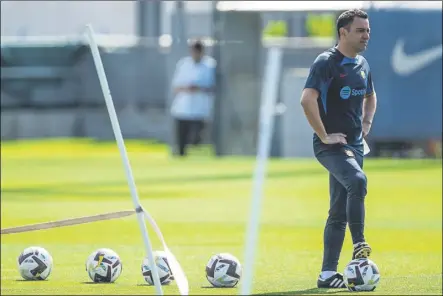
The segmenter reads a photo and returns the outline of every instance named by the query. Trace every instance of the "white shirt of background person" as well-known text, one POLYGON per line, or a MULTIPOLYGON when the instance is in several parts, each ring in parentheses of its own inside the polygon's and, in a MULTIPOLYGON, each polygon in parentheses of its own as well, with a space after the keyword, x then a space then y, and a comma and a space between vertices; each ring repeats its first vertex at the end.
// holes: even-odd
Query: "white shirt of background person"
POLYGON ((214 97, 213 93, 215 85, 215 71, 216 61, 211 57, 204 55, 204 51, 200 42, 201 51, 195 49, 195 43, 191 48, 191 56, 183 58, 177 63, 172 83, 172 87, 174 91, 174 98, 171 107, 171 114, 174 118, 184 120, 203 120, 207 121, 212 119, 212 113, 214 97))

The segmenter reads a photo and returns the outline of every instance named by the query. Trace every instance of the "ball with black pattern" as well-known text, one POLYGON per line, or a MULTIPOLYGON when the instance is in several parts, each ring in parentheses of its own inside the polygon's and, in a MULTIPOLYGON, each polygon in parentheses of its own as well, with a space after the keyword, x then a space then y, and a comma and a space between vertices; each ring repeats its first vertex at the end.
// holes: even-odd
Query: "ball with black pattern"
MULTIPOLYGON (((161 285, 169 285, 174 279, 172 272, 170 268, 166 254, 164 251, 154 251, 153 253, 154 259, 156 263, 157 269, 158 274, 161 285)), ((141 270, 142 268, 142 274, 145 280, 148 285, 154 285, 154 281, 151 269, 151 266, 148 258, 145 258, 142 263, 141 270)))
POLYGON ((32 246, 23 250, 19 256, 17 261, 18 265, 19 272, 23 279, 28 280, 44 280, 48 278, 51 273, 53 266, 53 259, 49 252, 45 249, 41 247, 36 246, 32 246))
POLYGON ((378 268, 376 264, 371 260, 367 258, 353 259, 345 268, 343 275, 345 286, 351 291, 374 291, 378 285, 380 280, 380 273, 378 268))
POLYGON ((116 281, 119 277, 122 271, 122 263, 120 258, 118 254, 112 250, 107 248, 102 248, 97 250, 90 254, 86 261, 86 270, 91 280, 95 282, 108 283, 112 283, 116 281))
POLYGON ((235 287, 239 281, 241 277, 242 269, 241 265, 238 259, 234 256, 228 253, 220 253, 212 256, 206 266, 206 277, 209 282, 215 287, 235 287))

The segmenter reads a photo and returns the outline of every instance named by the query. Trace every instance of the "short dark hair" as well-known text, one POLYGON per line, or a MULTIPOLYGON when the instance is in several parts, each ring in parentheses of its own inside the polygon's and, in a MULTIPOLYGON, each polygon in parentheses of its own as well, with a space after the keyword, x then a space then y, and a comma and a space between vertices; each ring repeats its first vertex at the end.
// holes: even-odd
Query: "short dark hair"
POLYGON ((368 15, 365 11, 358 9, 351 9, 353 10, 348 10, 344 12, 338 17, 337 21, 336 26, 338 37, 339 39, 340 37, 340 28, 342 28, 346 27, 352 23, 356 17, 366 19, 368 19, 368 15))
POLYGON ((198 41, 194 41, 191 45, 191 48, 196 51, 200 53, 203 52, 204 48, 204 47, 203 43, 199 40, 196 40, 198 41))

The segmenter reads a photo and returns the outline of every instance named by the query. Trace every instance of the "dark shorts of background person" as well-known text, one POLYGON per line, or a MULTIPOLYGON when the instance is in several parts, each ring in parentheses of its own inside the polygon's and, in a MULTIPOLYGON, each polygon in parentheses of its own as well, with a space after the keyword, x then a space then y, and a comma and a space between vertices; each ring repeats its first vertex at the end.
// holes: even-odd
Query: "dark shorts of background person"
POLYGON ((197 145, 201 144, 202 140, 202 133, 204 129, 205 125, 204 120, 193 120, 175 119, 176 133, 176 140, 178 144, 179 148, 179 152, 180 156, 186 155, 186 145, 197 145))

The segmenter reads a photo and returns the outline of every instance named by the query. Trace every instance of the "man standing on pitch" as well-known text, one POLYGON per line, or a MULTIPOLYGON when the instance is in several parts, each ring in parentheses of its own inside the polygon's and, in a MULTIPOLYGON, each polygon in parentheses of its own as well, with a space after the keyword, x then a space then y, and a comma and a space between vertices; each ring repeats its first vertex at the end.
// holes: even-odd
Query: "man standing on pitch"
POLYGON ((206 123, 210 121, 212 113, 213 96, 215 85, 215 60, 208 56, 204 55, 204 47, 202 42, 196 41, 191 45, 190 50, 191 55, 181 59, 177 64, 172 83, 174 94, 174 100, 171 107, 171 114, 175 120, 176 126, 176 134, 180 157, 186 155, 186 148, 188 144, 192 144, 197 145, 201 143, 201 135, 206 123))
POLYGON ((364 231, 365 208, 364 201, 367 191, 367 179, 363 169, 363 140, 370 130, 376 108, 376 98, 369 65, 365 58, 358 54, 366 49, 370 33, 368 15, 363 11, 355 9, 347 11, 340 15, 337 20, 338 44, 319 55, 313 63, 302 94, 301 103, 308 121, 315 132, 313 139, 313 145, 316 158, 329 172, 330 192, 330 209, 324 232, 324 249, 322 269, 316 285, 320 288, 345 288, 342 275, 337 272, 338 262, 343 244, 347 223, 350 230, 354 247, 352 259, 369 257, 371 250, 369 244, 365 242, 364 231))

